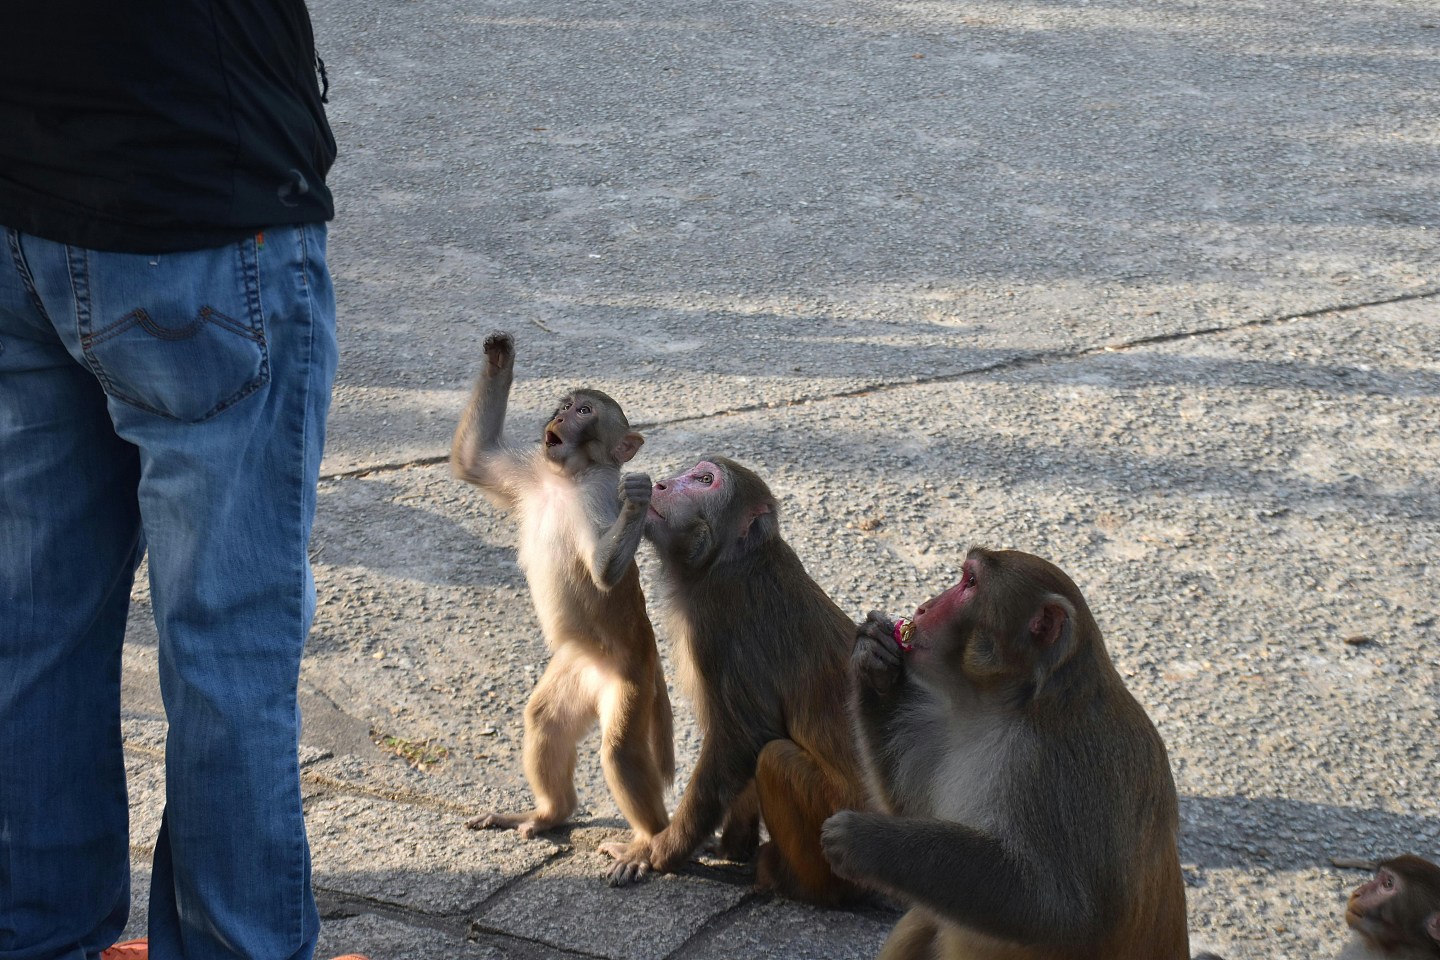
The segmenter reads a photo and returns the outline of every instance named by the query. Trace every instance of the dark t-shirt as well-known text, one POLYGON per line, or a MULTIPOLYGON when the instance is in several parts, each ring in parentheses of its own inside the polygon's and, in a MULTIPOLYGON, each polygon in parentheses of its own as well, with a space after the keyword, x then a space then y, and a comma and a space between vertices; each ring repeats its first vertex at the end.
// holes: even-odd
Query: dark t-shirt
POLYGON ((333 215, 332 198, 323 180, 335 157, 335 143, 323 111, 311 25, 303 0, 4 0, 0 7, 0 224, 56 241, 105 250, 157 253, 225 244, 268 226, 329 220, 333 215))

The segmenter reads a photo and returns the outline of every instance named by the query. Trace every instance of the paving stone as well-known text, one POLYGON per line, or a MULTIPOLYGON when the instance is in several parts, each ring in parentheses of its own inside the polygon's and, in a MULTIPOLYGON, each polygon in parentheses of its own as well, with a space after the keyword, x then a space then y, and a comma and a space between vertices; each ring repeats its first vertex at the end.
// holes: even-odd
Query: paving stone
POLYGON ((373 899, 380 902, 432 914, 455 914, 474 909, 511 879, 525 874, 555 854, 559 848, 545 839, 524 840, 512 831, 470 831, 461 815, 368 797, 333 795, 314 800, 307 810, 315 887, 373 899))
POLYGON ((689 875, 661 875, 631 887, 613 888, 604 880, 610 857, 598 852, 581 852, 549 865, 505 892, 479 915, 476 927, 489 932, 527 937, 549 945, 619 960, 658 960, 671 954, 714 917, 733 907, 749 894, 745 886, 716 882, 689 875))

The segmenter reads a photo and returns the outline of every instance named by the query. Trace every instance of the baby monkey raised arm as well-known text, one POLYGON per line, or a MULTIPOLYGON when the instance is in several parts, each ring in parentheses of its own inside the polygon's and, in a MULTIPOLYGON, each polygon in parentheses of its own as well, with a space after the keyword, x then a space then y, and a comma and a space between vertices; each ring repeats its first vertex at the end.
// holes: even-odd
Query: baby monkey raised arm
POLYGON ((578 803, 572 780, 578 742, 598 720, 601 728, 601 761, 608 786, 639 841, 648 839, 668 825, 662 791, 674 774, 671 709, 634 559, 650 497, 650 480, 643 474, 620 475, 620 465, 634 457, 644 439, 631 429, 618 403, 597 389, 578 389, 565 396, 542 430, 539 445, 526 450, 507 445, 502 436, 514 365, 514 342, 508 333, 493 333, 484 342, 485 361, 452 443, 451 462, 454 475, 479 487, 495 505, 514 512, 519 520, 518 559, 528 582, 552 660, 534 690, 525 712, 524 767, 537 805, 519 813, 489 813, 470 822, 469 826, 515 828, 527 837, 567 820, 578 803))
POLYGON ((852 656, 852 714, 873 797, 884 813, 840 812, 824 825, 824 850, 838 874, 905 897, 912 905, 885 945, 884 960, 1184 960, 1189 956, 1185 896, 1177 849, 1178 803, 1164 747, 1148 717, 1122 684, 1084 599, 1068 576, 1044 560, 1020 552, 971 550, 960 583, 919 607, 908 629, 876 612, 861 626, 852 656))

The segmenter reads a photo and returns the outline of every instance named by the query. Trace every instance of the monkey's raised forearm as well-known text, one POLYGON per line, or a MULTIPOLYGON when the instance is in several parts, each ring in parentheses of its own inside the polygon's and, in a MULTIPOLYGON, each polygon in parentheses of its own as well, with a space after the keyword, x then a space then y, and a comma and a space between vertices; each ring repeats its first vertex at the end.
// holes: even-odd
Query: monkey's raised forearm
POLYGON ((859 626, 850 664, 853 715, 856 734, 873 767, 889 792, 901 752, 893 748, 890 742, 897 734, 894 728, 903 707, 913 699, 914 694, 903 657, 893 638, 895 624, 883 614, 871 612, 866 621, 859 626))
POLYGON ((493 334, 485 340, 486 361, 475 383, 469 404, 459 423, 452 442, 451 457, 452 470, 457 477, 482 485, 489 480, 485 457, 500 450, 513 374, 514 348, 509 334, 493 334))
POLYGON ((822 839, 826 856, 840 875, 897 893, 952 920, 1003 939, 1026 944, 1058 944, 1085 942, 1099 920, 1091 907, 1060 891, 1058 882, 1042 883, 1040 870, 1008 853, 997 839, 967 827, 947 821, 894 817, 882 814, 842 811, 825 822, 822 839))

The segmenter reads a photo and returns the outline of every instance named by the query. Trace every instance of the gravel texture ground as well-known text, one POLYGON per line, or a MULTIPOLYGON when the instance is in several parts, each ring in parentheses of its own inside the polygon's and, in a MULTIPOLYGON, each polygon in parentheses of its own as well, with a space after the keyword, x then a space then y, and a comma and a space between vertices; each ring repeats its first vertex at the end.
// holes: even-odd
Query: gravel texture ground
MULTIPOLYGON (((1085 591, 1122 673, 1167 740, 1177 781, 1193 941, 1235 960, 1298 960, 1339 951, 1343 896, 1365 873, 1333 863, 1413 851, 1440 860, 1437 717, 1440 694, 1440 280, 1435 271, 1440 224, 1440 13, 1429 3, 1375 0, 1193 2, 785 2, 317 0, 312 4, 342 158, 332 177, 341 211, 330 235, 344 349, 313 547, 320 604, 302 679, 307 800, 328 951, 392 958, 873 957, 895 913, 818 911, 751 895, 744 870, 708 862, 629 891, 606 888, 598 845, 624 828, 586 743, 578 773, 583 810, 574 828, 534 841, 462 829, 475 811, 524 802, 519 756, 522 707, 546 657, 514 551, 514 526, 440 465, 488 330, 514 329, 519 351, 510 423, 525 437, 566 387, 589 382, 617 396, 649 441, 634 465, 659 479, 712 452, 732 455, 763 473, 782 500, 783 529, 815 577, 848 613, 905 612, 954 581, 968 544, 1021 547, 1061 564, 1085 591)), ((163 715, 154 686, 155 640, 145 587, 138 588, 125 669, 137 886, 134 928, 142 931, 149 858, 163 797, 163 715)), ((681 785, 700 742, 688 704, 675 692, 681 785)))

